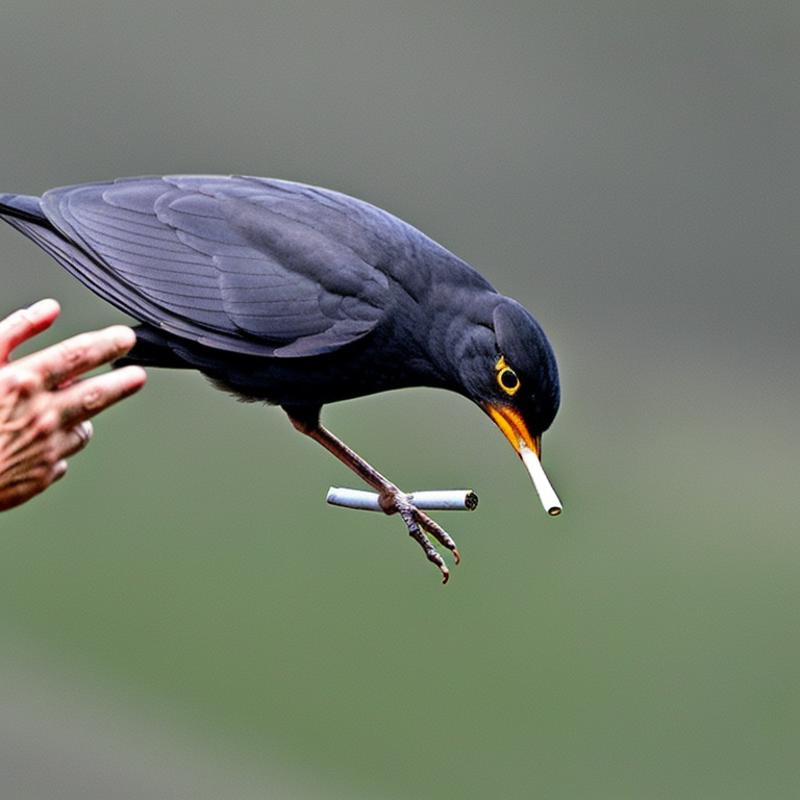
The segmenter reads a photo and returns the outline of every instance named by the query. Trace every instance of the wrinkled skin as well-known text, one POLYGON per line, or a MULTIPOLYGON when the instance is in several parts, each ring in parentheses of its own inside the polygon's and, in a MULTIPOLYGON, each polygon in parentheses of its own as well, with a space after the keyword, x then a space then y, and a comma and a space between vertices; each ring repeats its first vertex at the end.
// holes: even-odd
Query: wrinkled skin
POLYGON ((82 380, 82 375, 125 354, 134 344, 135 336, 129 328, 118 326, 79 335, 46 349, 10 362, 9 358, 14 348, 51 326, 61 310, 54 300, 43 300, 0 321, 0 512, 20 505, 43 491, 66 474, 68 458, 84 448, 92 436, 91 418, 110 406, 139 390, 145 384, 146 374, 140 367, 129 367, 82 380))

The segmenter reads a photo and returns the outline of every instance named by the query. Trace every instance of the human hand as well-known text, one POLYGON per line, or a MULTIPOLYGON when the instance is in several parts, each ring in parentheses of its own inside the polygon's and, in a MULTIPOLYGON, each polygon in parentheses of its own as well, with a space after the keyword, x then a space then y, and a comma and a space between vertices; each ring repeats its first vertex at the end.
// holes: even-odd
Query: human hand
POLYGON ((9 356, 15 347, 51 326, 61 310, 56 300, 43 300, 26 309, 19 310, 0 322, 0 512, 19 505, 41 492, 65 474, 67 467, 66 459, 84 448, 91 437, 93 430, 90 418, 140 389, 146 381, 146 373, 141 367, 131 366, 79 381, 82 374, 125 355, 135 342, 135 335, 130 328, 118 325, 98 331, 78 335, 53 346, 9 363, 9 356))

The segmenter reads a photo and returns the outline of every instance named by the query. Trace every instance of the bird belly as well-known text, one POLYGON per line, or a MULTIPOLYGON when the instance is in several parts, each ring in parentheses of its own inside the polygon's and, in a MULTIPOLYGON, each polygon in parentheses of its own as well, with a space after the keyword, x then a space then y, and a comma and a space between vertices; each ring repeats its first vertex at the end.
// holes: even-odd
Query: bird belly
POLYGON ((402 355, 387 349, 379 337, 368 337, 367 341, 354 343, 333 353, 301 358, 283 358, 248 356, 200 345, 142 325, 137 330, 137 344, 123 362, 153 367, 178 368, 193 368, 207 376, 215 386, 245 401, 256 401, 288 406, 317 406, 394 389, 421 385, 436 386, 442 382, 431 372, 426 359, 412 347, 403 349, 402 355))
POLYGON ((216 385, 247 401, 259 401, 286 406, 317 406, 400 388, 422 384, 408 375, 367 358, 350 358, 317 357, 306 359, 246 359, 212 369, 200 368, 216 385))

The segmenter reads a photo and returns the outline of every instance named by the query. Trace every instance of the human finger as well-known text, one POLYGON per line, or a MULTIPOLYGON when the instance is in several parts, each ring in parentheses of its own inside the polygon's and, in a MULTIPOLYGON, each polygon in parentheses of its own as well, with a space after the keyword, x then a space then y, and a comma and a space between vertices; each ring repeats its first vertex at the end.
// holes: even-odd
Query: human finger
POLYGON ((49 478, 49 482, 52 484, 64 477, 68 469, 68 463, 66 459, 60 459, 54 466, 51 471, 49 478))
POLYGON ((58 457, 62 459, 70 457, 81 451, 87 446, 93 435, 93 426, 91 420, 86 420, 71 428, 62 432, 56 445, 56 452, 58 457))
POLYGON ((0 487, 0 511, 5 511, 20 505, 26 502, 46 489, 48 484, 43 481, 25 480, 14 482, 14 483, 8 486, 0 487))
POLYGON ((44 299, 27 308, 18 310, 0 321, 0 365, 7 363, 10 354, 17 346, 39 333, 49 328, 60 312, 60 307, 57 301, 50 299, 44 299))
POLYGON ((5 470, 0 481, 0 511, 7 510, 23 503, 42 492, 66 473, 67 463, 65 459, 54 459, 52 454, 47 454, 43 451, 35 454, 30 458, 13 465, 11 469, 5 470))
POLYGON ((101 365, 120 357, 129 351, 135 342, 135 333, 129 328, 118 324, 103 330, 80 334, 36 353, 18 360, 15 364, 41 375, 47 387, 53 389, 74 378, 101 365))
POLYGON ((141 389, 147 378, 146 372, 139 366, 129 366, 105 374, 80 381, 55 394, 61 414, 61 423, 63 428, 70 428, 85 420, 90 418, 141 389))

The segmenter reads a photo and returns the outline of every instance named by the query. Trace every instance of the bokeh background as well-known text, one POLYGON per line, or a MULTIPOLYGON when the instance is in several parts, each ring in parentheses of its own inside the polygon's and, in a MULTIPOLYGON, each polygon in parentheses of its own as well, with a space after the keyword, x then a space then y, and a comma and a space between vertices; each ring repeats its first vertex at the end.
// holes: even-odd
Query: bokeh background
MULTIPOLYGON (((194 374, 152 373, 145 393, 100 418, 91 448, 73 461, 68 478, 33 503, 0 518, 0 796, 11 798, 614 798, 795 798, 799 795, 800 493, 798 486, 800 7, 796 2, 708 0, 557 2, 194 1, 6 0, 0 13, 0 190, 36 193, 57 185, 149 172, 242 172, 308 181, 363 197, 404 217, 466 259, 535 312, 556 345, 563 377, 563 409, 545 441, 545 461, 567 508, 558 520, 547 519, 510 447, 476 407, 445 393, 416 389, 329 407, 327 423, 407 489, 473 485, 482 497, 477 513, 441 515, 461 545, 464 561, 446 590, 396 520, 326 507, 328 485, 354 485, 345 468, 293 431, 280 411, 237 404, 194 374)), ((0 229, 3 313, 47 295, 59 298, 65 311, 49 341, 121 319, 16 232, 0 229)))

